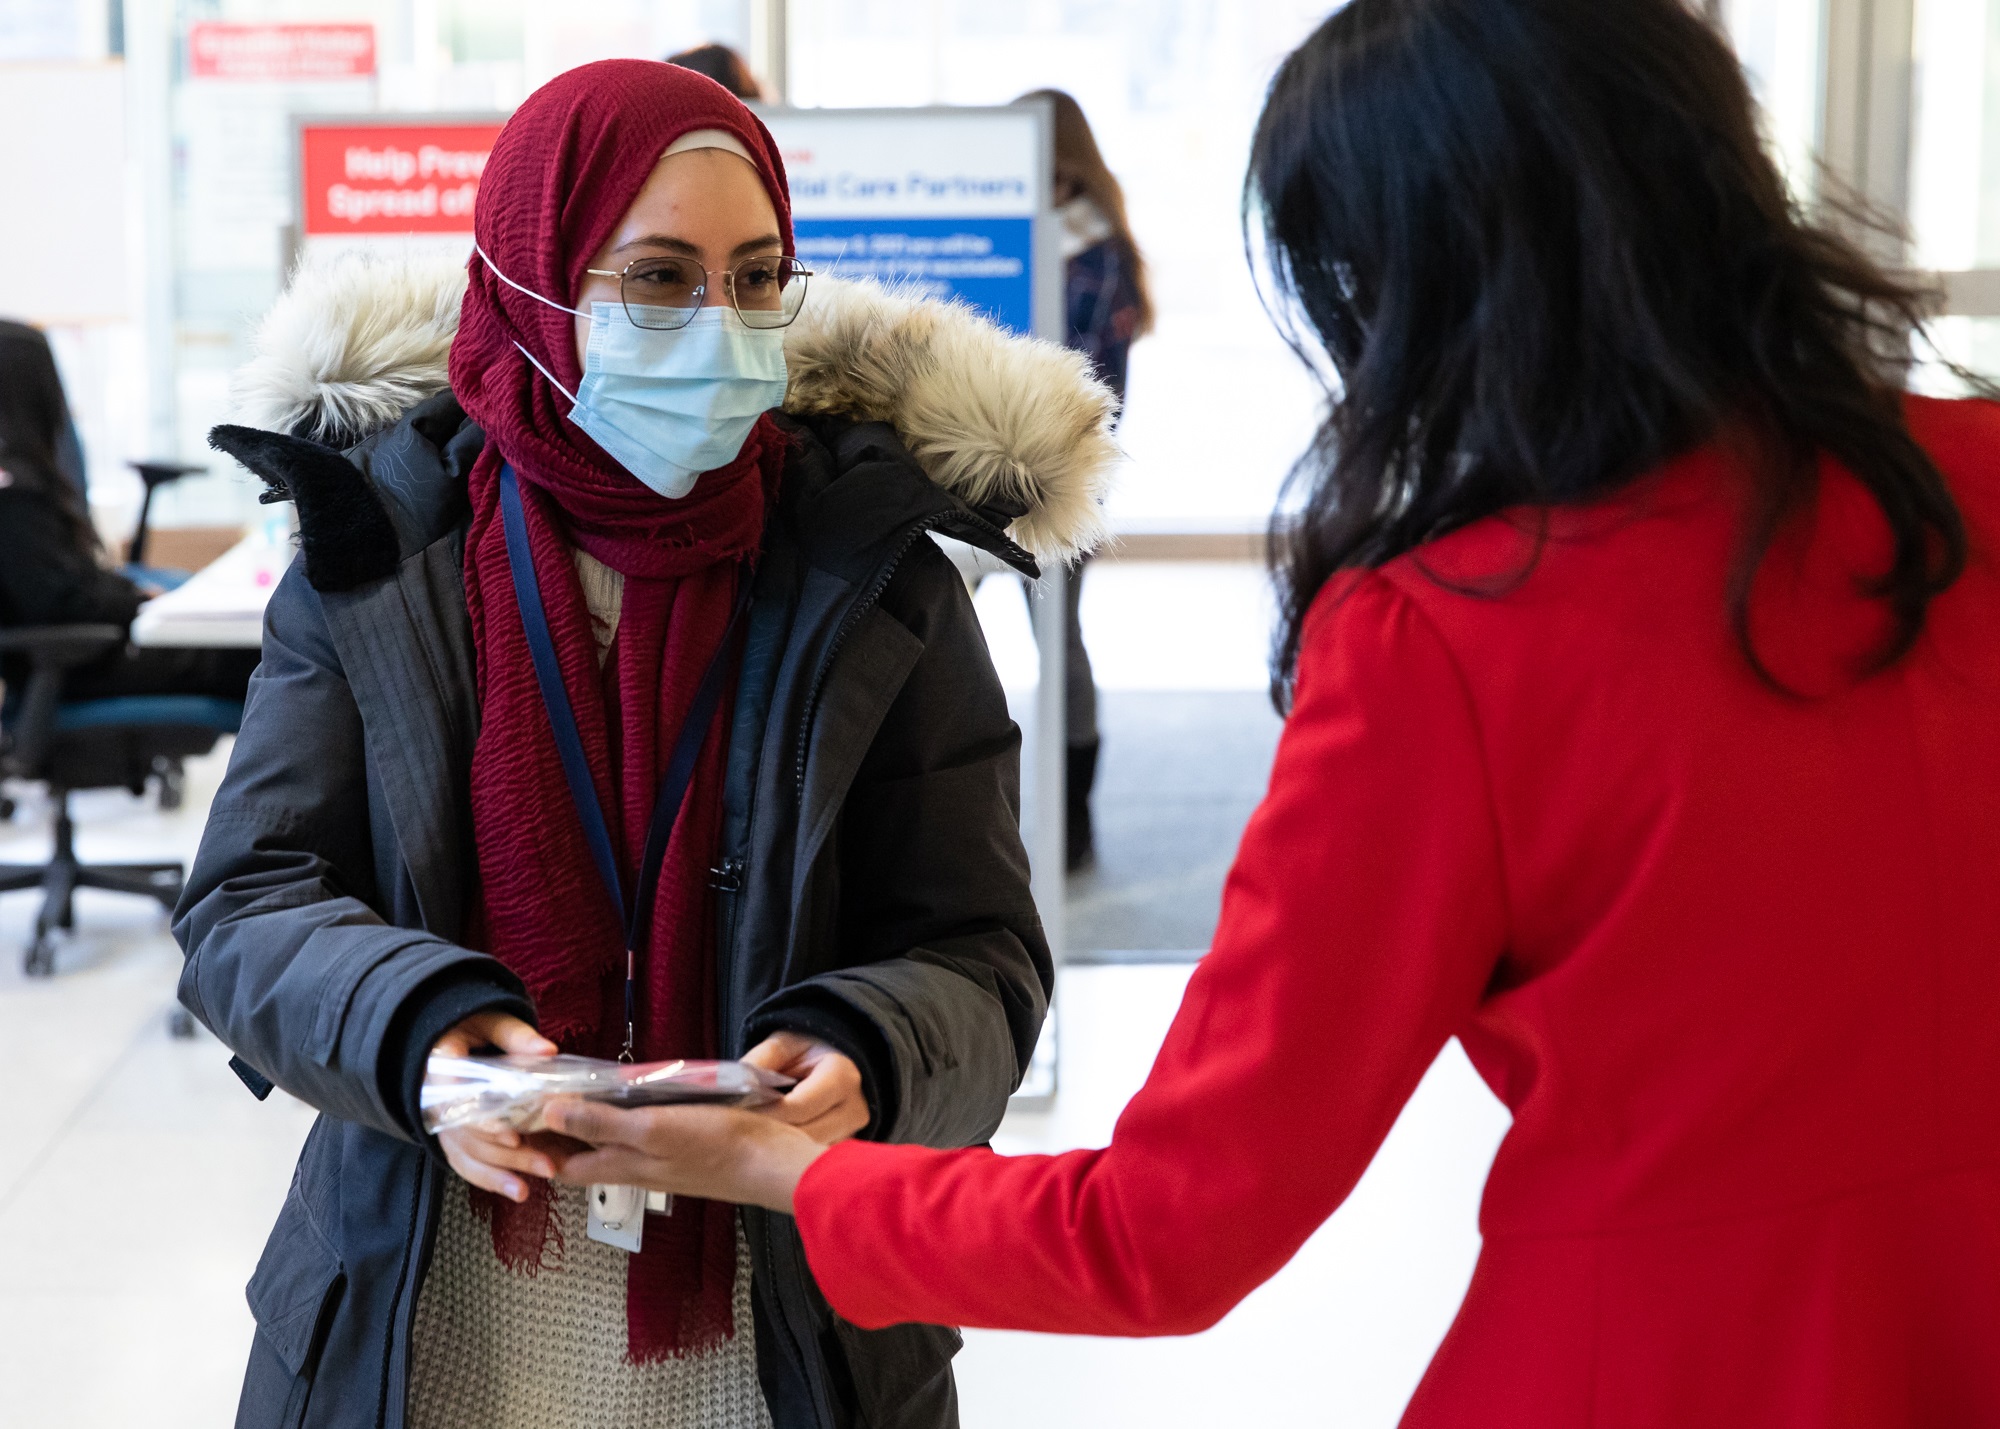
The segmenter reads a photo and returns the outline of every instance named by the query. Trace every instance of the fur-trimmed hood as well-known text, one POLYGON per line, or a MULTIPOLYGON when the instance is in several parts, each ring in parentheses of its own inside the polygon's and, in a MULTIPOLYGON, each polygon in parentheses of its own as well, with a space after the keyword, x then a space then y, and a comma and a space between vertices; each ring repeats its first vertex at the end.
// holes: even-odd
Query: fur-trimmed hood
MULTIPOLYGON (((1102 504, 1119 454, 1111 433, 1116 401, 1079 355, 1048 342, 1011 336, 964 305, 906 298, 872 284, 819 277, 784 341, 790 382, 784 410, 799 416, 843 415, 892 425, 931 480, 974 507, 1019 512, 1008 533, 1038 559, 1070 560, 1093 549, 1104 538, 1102 504)), ((406 409, 447 387, 446 364, 467 277, 461 264, 350 253, 304 263, 256 333, 254 357, 232 379, 235 420, 245 425, 348 447, 395 421, 406 409)))

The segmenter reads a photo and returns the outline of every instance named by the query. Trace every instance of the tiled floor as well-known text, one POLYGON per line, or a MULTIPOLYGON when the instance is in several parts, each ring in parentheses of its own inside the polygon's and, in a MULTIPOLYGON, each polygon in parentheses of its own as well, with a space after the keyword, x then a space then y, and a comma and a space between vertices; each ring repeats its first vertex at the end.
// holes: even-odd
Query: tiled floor
MULTIPOLYGON (((251 1325, 241 1298, 312 1113, 280 1094, 259 1105, 242 1090, 214 1040, 170 1041, 165 1024, 179 962, 160 913, 131 899, 86 895, 54 981, 25 982, 17 958, 33 904, 24 895, 0 900, 0 1085, 11 1091, 12 1135, 0 1138, 0 1426, 212 1426, 228 1422, 251 1325)), ((1254 1425, 1391 1426, 1461 1295, 1476 1249, 1476 1194, 1506 1119, 1454 1046, 1438 1061, 1355 1194, 1288 1267, 1210 1333, 1184 1340, 1124 1342, 973 1332, 958 1369, 967 1429, 1254 1425)), ((1085 612, 1111 691, 1183 688, 1246 692, 1259 676, 1239 632, 1259 623, 1259 582, 1242 569, 1102 567, 1085 612), (1177 639, 1146 634, 1169 619, 1177 639)), ((1185 965, 1073 967, 1062 982, 1061 1093, 1052 1109, 1010 1116, 999 1142, 1009 1152, 1103 1144, 1120 1108, 1141 1081, 1190 973, 1185 965)), ((99 860, 192 851, 220 758, 191 765, 188 810, 165 817, 117 791, 79 797, 80 851, 99 860)), ((992 589, 979 600, 1003 672, 1033 671, 1025 628, 992 589)), ((0 861, 38 857, 45 845, 36 808, 0 828, 0 861)), ((1247 806, 1233 783, 1174 817, 1239 821, 1247 806)), ((1162 729, 1201 715, 1165 702, 1150 716, 1162 729)))
MULTIPOLYGON (((225 1068, 226 1054, 213 1039, 170 1040, 166 1021, 180 962, 162 911, 131 898, 83 894, 77 904, 78 936, 59 952, 59 977, 31 983, 20 975, 19 952, 34 906, 27 894, 0 900, 0 1078, 14 1115, 13 1134, 0 1139, 0 1423, 12 1426, 212 1426, 229 1422, 251 1325, 241 1291, 281 1200, 312 1112, 280 1094, 260 1106, 225 1068)), ((119 791, 78 796, 79 850, 87 860, 191 851, 220 762, 213 757, 190 767, 189 814, 163 817, 119 791)), ((28 861, 46 848, 34 807, 0 830, 0 859, 28 861)))
MULTIPOLYGON (((1476 1214, 1479 1190, 1508 1119, 1453 1042, 1435 1063, 1353 1195, 1283 1270, 1207 1333, 1188 1338, 1135 1341, 970 1331, 958 1368, 966 1429, 1138 1429, 1220 1429, 1224 1426, 1327 1426, 1331 1429, 1391 1429, 1451 1319, 1477 1255, 1476 1214)), ((1053 1151, 1108 1142, 1118 1112, 1142 1081, 1191 970, 1183 965, 1072 968, 1063 981, 1062 1089, 1053 1113, 1011 1115, 995 1145, 1004 1152, 1053 1151)))
POLYGON ((1154 961, 1178 949, 1197 956, 1213 938, 1224 879, 1233 861, 1244 824, 1263 795, 1281 724, 1262 691, 1133 691, 1112 689, 1100 695, 1100 724, 1103 740, 1095 807, 1097 857, 1092 866, 1070 879, 1065 917, 1069 959, 1076 963, 1131 959, 1154 961))

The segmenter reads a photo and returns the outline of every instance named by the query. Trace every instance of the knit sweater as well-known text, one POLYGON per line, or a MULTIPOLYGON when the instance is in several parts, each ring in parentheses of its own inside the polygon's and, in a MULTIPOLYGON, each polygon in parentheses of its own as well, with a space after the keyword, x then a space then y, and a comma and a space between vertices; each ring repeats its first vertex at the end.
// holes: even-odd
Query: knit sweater
POLYGON ((409 1429, 770 1429, 771 1422, 757 1377, 748 1248, 739 1230, 733 1335, 711 1354, 638 1365, 626 1355, 627 1253, 584 1234, 587 1211, 583 1189, 558 1186, 556 1211, 563 1231, 561 1262, 530 1275, 508 1270, 496 1256, 486 1224, 471 1210, 468 1187, 456 1180, 445 1188, 437 1241, 419 1299, 414 1335, 408 1417, 409 1429))
MULTIPOLYGON (((497 1258, 487 1226, 471 1209, 468 1187, 455 1180, 445 1188, 437 1240, 419 1298, 413 1344, 408 1423, 414 1429, 770 1429, 771 1421, 757 1377, 748 1249, 739 1226, 732 1337, 711 1353, 638 1366, 626 1354, 627 1253, 587 1237, 585 1192, 578 1187, 554 1187, 562 1248, 559 1263, 528 1274, 511 1271, 497 1258)), ((579 551, 573 553, 601 664, 615 636, 623 595, 623 576, 579 551)))

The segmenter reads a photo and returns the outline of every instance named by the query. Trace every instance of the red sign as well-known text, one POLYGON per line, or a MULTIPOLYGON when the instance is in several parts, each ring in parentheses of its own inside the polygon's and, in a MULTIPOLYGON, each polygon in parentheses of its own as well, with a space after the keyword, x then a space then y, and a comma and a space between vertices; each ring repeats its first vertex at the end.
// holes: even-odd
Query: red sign
POLYGON ((355 234, 471 233, 480 177, 502 124, 495 122, 412 125, 302 125, 303 233, 308 236, 355 234))
POLYGON ((366 78, 376 73, 375 30, 371 24, 267 24, 202 22, 191 25, 188 35, 188 74, 194 78, 296 82, 333 81, 366 78))

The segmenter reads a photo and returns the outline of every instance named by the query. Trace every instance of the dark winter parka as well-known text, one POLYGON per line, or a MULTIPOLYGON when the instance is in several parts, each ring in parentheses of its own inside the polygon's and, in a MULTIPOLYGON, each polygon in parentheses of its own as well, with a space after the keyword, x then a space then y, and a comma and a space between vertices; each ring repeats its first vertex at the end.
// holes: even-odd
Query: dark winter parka
MULTIPOLYGON (((729 1055, 784 1027, 840 1046, 861 1066, 876 1138, 952 1147, 988 1139, 1034 1048, 1052 981, 1018 831, 1018 739, 963 584, 930 534, 955 537, 1032 570, 1007 528, 1046 554, 1065 554, 1093 535, 1109 398, 1059 349, 1011 340, 962 312, 827 283, 787 341, 794 450, 760 556, 730 735, 717 889, 718 1026, 729 1055)), ((220 428, 215 439, 299 507, 303 556, 272 596, 259 675, 174 928, 187 955, 181 1000, 234 1051, 237 1072, 260 1095, 273 1083, 322 1111, 247 1294, 258 1325, 238 1425, 402 1425, 412 1324, 449 1170, 415 1113, 424 1051, 446 1026, 483 1007, 532 1013, 519 983, 496 961, 456 943, 473 896, 467 786, 478 713, 462 576, 466 474, 485 437, 441 391, 342 455, 296 433, 356 433, 414 384, 434 388, 442 345, 418 332, 400 364, 376 342, 249 377, 244 388, 263 428, 220 428)), ((747 1209, 759 1375, 777 1429, 954 1425, 953 1329, 915 1325, 865 1333, 837 1319, 813 1283, 790 1218, 747 1209)), ((364 265, 305 274, 272 324, 338 335, 385 302, 448 314, 456 302, 411 303, 412 271, 364 265)))

